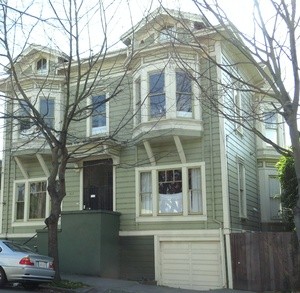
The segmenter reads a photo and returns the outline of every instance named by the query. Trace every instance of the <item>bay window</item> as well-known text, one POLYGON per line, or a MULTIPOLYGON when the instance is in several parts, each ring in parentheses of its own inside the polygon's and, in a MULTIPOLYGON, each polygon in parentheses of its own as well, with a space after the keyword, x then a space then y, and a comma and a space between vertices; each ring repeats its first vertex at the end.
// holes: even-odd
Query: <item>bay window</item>
MULTIPOLYGON (((166 120, 178 126, 176 119, 180 119, 183 124, 189 124, 189 127, 199 128, 199 124, 195 123, 201 120, 200 89, 193 81, 191 73, 177 67, 173 61, 169 61, 152 64, 146 64, 137 71, 134 77, 133 88, 134 126, 140 126, 140 130, 145 131, 152 129, 158 119, 163 124, 166 120)), ((195 64, 189 64, 190 67, 196 71, 195 64)), ((137 128, 137 136, 139 130, 137 128)))
POLYGON ((167 221, 175 216, 178 221, 186 219, 193 220, 199 219, 199 217, 206 218, 205 178, 204 163, 192 163, 166 168, 162 166, 139 168, 136 169, 137 195, 137 217, 138 221, 147 221, 158 220, 167 221))

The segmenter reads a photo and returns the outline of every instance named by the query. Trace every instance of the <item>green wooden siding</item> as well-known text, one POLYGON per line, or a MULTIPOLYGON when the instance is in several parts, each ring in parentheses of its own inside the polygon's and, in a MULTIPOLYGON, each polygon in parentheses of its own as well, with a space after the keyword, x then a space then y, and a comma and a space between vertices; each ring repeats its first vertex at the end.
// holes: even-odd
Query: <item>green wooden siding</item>
POLYGON ((135 280, 155 280, 154 259, 154 236, 139 236, 137 237, 120 237, 120 278, 135 280))

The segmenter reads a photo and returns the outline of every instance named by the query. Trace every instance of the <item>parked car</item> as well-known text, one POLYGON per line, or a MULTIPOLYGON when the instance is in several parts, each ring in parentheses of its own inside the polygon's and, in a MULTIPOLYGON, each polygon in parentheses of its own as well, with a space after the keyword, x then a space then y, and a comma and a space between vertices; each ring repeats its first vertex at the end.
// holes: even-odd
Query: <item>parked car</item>
POLYGON ((8 282, 21 283, 25 288, 30 289, 37 287, 40 283, 52 281, 55 273, 53 265, 53 259, 50 257, 38 254, 29 249, 28 247, 14 243, 10 241, 4 240, 0 240, 0 286, 2 286, 8 282))

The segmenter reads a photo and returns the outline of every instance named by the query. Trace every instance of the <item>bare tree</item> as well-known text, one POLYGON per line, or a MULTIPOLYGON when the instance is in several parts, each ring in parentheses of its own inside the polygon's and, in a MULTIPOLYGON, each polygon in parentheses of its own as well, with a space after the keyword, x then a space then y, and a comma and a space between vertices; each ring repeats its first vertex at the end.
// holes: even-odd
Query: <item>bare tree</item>
MULTIPOLYGON (((295 0, 275 0, 263 1, 253 0, 253 25, 252 32, 244 32, 232 22, 222 6, 222 1, 192 0, 194 6, 205 21, 206 25, 200 30, 195 30, 181 23, 189 33, 189 41, 188 46, 192 46, 201 53, 212 67, 216 67, 227 77, 226 82, 209 77, 210 70, 197 74, 206 75, 211 87, 203 86, 198 84, 201 88, 205 105, 227 119, 254 133, 261 139, 276 149, 280 154, 293 156, 295 160, 295 169, 297 176, 298 186, 300 186, 300 148, 298 122, 298 114, 300 87, 299 68, 299 59, 300 15, 295 0), (291 149, 286 149, 265 135, 255 122, 263 122, 267 119, 270 112, 280 116, 287 125, 291 142, 291 149), (219 39, 236 55, 239 60, 236 64, 227 64, 211 55, 208 47, 218 41, 219 39), (230 103, 224 103, 224 99, 219 99, 234 89, 250 94, 256 99, 255 103, 244 108, 234 102, 233 97, 230 103), (244 80, 236 69, 239 65, 247 67, 254 71, 259 78, 253 77, 244 80), (267 103, 270 110, 267 114, 262 109, 267 103)), ((298 189, 298 200, 294 212, 294 219, 297 235, 300 242, 300 189, 298 189)), ((185 62, 180 65, 188 71, 192 70, 185 62)), ((181 38, 178 42, 184 42, 181 38)), ((191 77, 196 75, 192 73, 191 77)))
POLYGON ((6 120, 10 122, 12 133, 16 124, 18 129, 25 129, 24 143, 18 147, 30 147, 37 139, 40 143, 38 149, 50 149, 51 155, 51 167, 49 172, 47 189, 51 199, 51 209, 49 217, 45 220, 48 230, 48 243, 49 255, 54 257, 55 275, 56 280, 60 279, 58 251, 58 224, 61 211, 61 205, 66 193, 66 180, 65 176, 70 160, 80 156, 90 156, 98 151, 101 146, 113 143, 123 143, 120 131, 124 132, 127 125, 131 120, 133 116, 128 98, 128 108, 123 115, 121 120, 111 133, 104 138, 97 137, 89 138, 79 133, 76 128, 80 123, 95 114, 99 115, 104 104, 118 98, 126 81, 126 71, 121 65, 126 56, 126 50, 119 50, 109 53, 111 44, 108 40, 110 31, 109 24, 113 18, 113 11, 108 12, 116 1, 109 2, 97 1, 71 0, 43 2, 43 6, 33 1, 20 3, 16 5, 8 1, 0 1, 0 31, 1 57, 5 65, 7 76, 1 83, 7 105, 5 116, 6 120), (43 50, 48 50, 50 54, 58 55, 57 63, 48 63, 47 70, 42 58, 37 66, 46 70, 41 76, 35 71, 30 70, 25 66, 32 56, 27 54, 42 54, 43 50), (55 85, 60 85, 62 98, 59 107, 59 122, 54 125, 49 117, 52 111, 51 94, 54 90, 55 85), (91 96, 97 96, 104 87, 109 91, 109 95, 102 99, 96 99, 91 103, 86 103, 91 96), (40 96, 44 97, 46 104, 41 112, 37 107, 37 101, 40 96), (40 38, 48 42, 46 47, 31 44, 32 40, 38 40, 40 38), (36 90, 34 97, 28 89, 28 83, 35 83, 36 90), (109 74, 118 72, 118 78, 108 78, 109 74), (67 54, 61 53, 60 48, 65 48, 67 54), (90 29, 97 24, 97 29, 90 29))

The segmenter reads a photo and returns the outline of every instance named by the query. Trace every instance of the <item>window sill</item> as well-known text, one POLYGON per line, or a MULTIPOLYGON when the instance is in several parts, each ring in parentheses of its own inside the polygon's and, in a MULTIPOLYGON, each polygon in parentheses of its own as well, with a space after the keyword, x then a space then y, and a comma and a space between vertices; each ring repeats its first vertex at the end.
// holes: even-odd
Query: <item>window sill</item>
POLYGON ((132 137, 137 140, 157 137, 177 135, 181 136, 196 137, 201 137, 203 133, 203 122, 200 120, 188 118, 181 118, 177 117, 177 118, 164 119, 152 121, 143 122, 138 125, 134 128, 132 137))
POLYGON ((174 216, 169 216, 165 215, 167 216, 139 216, 136 218, 136 222, 142 223, 145 222, 145 223, 150 222, 182 222, 201 221, 207 221, 207 216, 205 215, 198 215, 180 216, 182 215, 174 216))
POLYGON ((16 227, 33 226, 45 226, 44 220, 42 218, 41 220, 37 220, 23 221, 14 222, 12 223, 12 227, 16 227))

